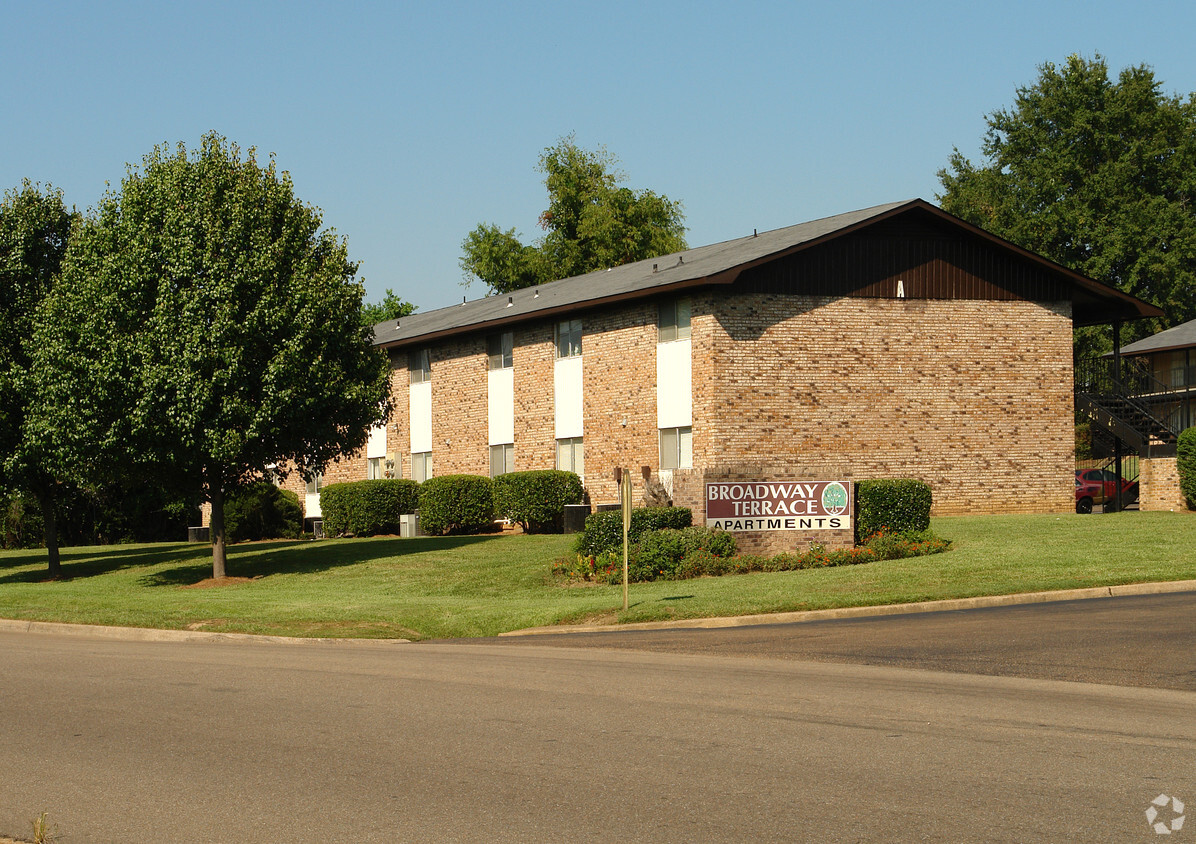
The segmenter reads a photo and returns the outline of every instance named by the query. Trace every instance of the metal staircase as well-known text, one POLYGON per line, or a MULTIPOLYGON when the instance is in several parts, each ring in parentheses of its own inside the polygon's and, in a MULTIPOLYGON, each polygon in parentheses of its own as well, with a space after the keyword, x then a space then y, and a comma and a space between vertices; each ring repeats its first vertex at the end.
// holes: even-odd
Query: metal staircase
POLYGON ((1178 433, 1173 418, 1178 399, 1178 391, 1158 381, 1141 361, 1130 358, 1121 358, 1121 372, 1119 378, 1112 359, 1102 357, 1078 361, 1075 370, 1075 393, 1076 409, 1090 418, 1094 451, 1100 446, 1108 447, 1107 455, 1120 452, 1119 442, 1142 457, 1174 455, 1178 433))

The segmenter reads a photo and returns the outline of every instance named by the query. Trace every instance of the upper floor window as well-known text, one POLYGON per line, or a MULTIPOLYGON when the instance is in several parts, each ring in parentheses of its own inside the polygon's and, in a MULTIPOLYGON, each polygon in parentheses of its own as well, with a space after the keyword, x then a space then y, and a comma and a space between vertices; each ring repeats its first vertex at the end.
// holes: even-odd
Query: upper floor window
POLYGON ((563 358, 582 355, 582 325, 579 319, 560 321, 556 327, 556 357, 563 358))
POLYGON ((513 332, 501 332, 503 333, 489 335, 487 339, 488 363, 488 370, 508 369, 513 367, 513 332))
POLYGON ((310 479, 306 481, 305 492, 309 495, 314 495, 319 494, 323 486, 323 478, 322 473, 315 473, 310 479))
POLYGON ((691 338, 691 300, 685 297, 660 303, 659 313, 658 334, 658 343, 691 338))
POLYGON ((408 360, 409 375, 411 384, 423 383, 431 380, 430 361, 430 349, 424 348, 409 353, 408 360))

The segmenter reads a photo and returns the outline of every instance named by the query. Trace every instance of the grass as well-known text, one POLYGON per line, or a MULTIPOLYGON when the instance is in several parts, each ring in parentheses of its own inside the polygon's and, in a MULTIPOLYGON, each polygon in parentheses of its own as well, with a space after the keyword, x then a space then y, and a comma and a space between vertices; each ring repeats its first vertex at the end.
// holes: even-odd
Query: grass
POLYGON ((193 588, 210 575, 210 548, 201 545, 165 544, 63 549, 64 581, 45 582, 44 551, 0 551, 0 617, 94 624, 325 637, 412 638, 487 636, 519 628, 586 621, 626 622, 844 607, 1154 581, 1196 579, 1196 514, 1132 512, 1091 516, 1055 515, 936 518, 931 528, 956 544, 947 554, 835 568, 632 585, 630 611, 621 613, 621 586, 568 586, 549 578, 552 560, 569 552, 571 536, 504 536, 251 543, 231 547, 229 575, 253 580, 211 588, 193 588))

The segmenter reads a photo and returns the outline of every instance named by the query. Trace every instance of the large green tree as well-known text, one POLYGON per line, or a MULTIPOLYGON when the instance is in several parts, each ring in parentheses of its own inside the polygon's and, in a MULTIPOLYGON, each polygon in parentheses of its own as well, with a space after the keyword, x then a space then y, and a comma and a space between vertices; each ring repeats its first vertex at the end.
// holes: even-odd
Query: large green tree
POLYGON ((361 319, 362 290, 344 241, 322 226, 320 211, 297 200, 288 174, 247 154, 215 133, 205 135, 198 150, 156 148, 101 202, 96 216, 76 229, 64 262, 62 282, 47 300, 38 325, 34 362, 42 389, 31 414, 55 439, 61 457, 105 476, 151 476, 183 488, 200 489, 210 503, 214 577, 225 576, 226 558, 223 509, 226 495, 273 468, 309 476, 364 444, 369 428, 387 418, 388 404, 387 363, 361 319))
POLYGON ((381 301, 374 303, 363 303, 361 314, 362 324, 368 327, 372 327, 382 322, 395 320, 413 313, 416 309, 415 305, 402 299, 388 287, 381 301))
POLYGON ((0 204, 0 486, 35 497, 42 513, 49 574, 52 578, 60 577, 56 504, 61 483, 61 468, 51 457, 50 444, 29 421, 28 410, 34 385, 30 371, 34 346, 33 332, 37 310, 57 283, 75 215, 65 207, 62 193, 49 186, 44 190, 26 179, 20 188, 6 192, 0 204))
MULTIPOLYGON (((944 189, 938 199, 944 209, 1028 249, 1155 304, 1166 312, 1165 320, 1132 322, 1124 339, 1130 340, 1196 317, 1196 100, 1164 94, 1151 69, 1144 65, 1122 69, 1116 81, 1110 79, 1106 62, 1099 54, 1091 60, 1072 55, 1061 67, 1044 63, 1034 84, 1017 89, 1013 107, 989 113, 982 148, 984 160, 975 165, 956 149, 939 176, 944 189)), ((1095 351, 1107 340, 1088 331, 1077 334, 1078 352, 1095 351)))
POLYGON ((543 151, 538 168, 544 175, 550 205, 540 216, 539 225, 547 233, 534 244, 522 244, 514 228, 505 230, 491 223, 480 224, 463 240, 460 264, 468 281, 477 278, 496 294, 686 249, 684 218, 681 204, 649 190, 634 190, 620 184, 626 175, 618 170, 618 160, 602 148, 591 152, 578 147, 572 135, 543 151))

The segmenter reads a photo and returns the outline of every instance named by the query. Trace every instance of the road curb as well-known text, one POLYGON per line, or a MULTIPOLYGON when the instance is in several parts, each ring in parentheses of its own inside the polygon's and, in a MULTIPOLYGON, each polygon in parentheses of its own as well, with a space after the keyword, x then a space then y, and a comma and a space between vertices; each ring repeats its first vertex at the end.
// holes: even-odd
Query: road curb
POLYGON ((235 633, 226 633, 192 630, 177 630, 77 624, 0 619, 0 632, 21 632, 94 637, 126 641, 159 642, 210 642, 217 641, 312 645, 409 644, 412 640, 404 639, 341 638, 307 638, 235 633))
MULTIPOLYGON (((499 633, 498 637, 529 636, 568 633, 613 632, 640 630, 720 628, 933 612, 939 612, 1060 601, 1196 591, 1196 580, 1130 584, 1064 590, 883 605, 721 617, 600 625, 565 625, 524 629, 499 633)), ((409 639, 335 638, 308 638, 187 630, 175 630, 0 619, 0 632, 20 632, 101 638, 125 641, 160 642, 230 642, 341 646, 388 644, 411 644, 409 639)))
POLYGON ((773 624, 810 622, 837 619, 949 611, 1061 601, 1196 591, 1196 579, 1172 582, 1128 584, 1075 589, 894 604, 724 617, 685 619, 666 621, 600 625, 580 625, 531 628, 497 634, 502 637, 543 635, 567 633, 613 632, 638 630, 721 628, 773 624))

